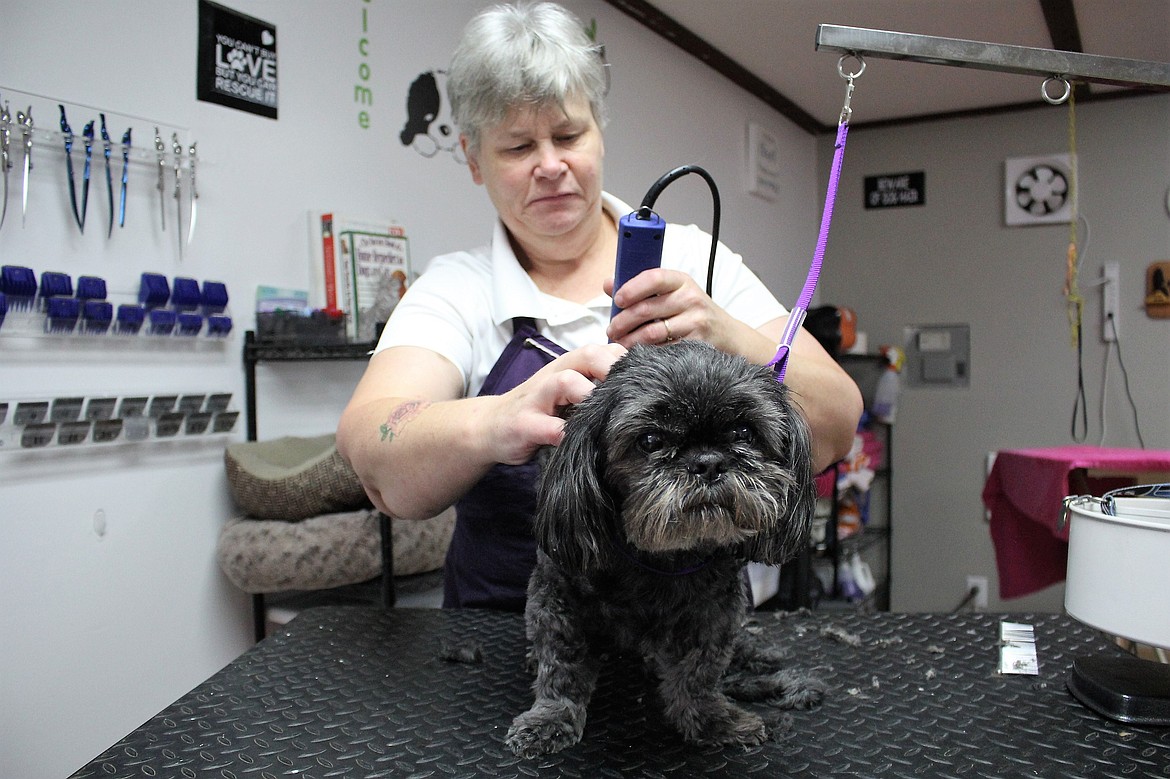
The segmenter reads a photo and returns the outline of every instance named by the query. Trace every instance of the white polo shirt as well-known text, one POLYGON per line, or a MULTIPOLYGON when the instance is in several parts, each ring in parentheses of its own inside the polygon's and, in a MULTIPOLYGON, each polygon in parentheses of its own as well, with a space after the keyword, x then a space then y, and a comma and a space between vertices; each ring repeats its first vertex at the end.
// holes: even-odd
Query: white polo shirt
MULTIPOLYGON (((414 346, 434 351, 448 360, 462 373, 466 397, 475 395, 512 336, 513 317, 532 317, 542 334, 568 351, 589 344, 605 344, 611 304, 610 298, 602 293, 584 305, 541 293, 514 255, 503 223, 497 220, 490 246, 435 257, 398 304, 385 327, 375 352, 395 346, 414 346)), ((725 310, 754 329, 788 312, 737 255, 721 243, 717 249, 712 298, 725 310)), ((664 241, 662 267, 686 272, 705 289, 711 236, 696 226, 667 225, 664 241)), ((603 209, 616 221, 635 209, 603 192, 603 209)))

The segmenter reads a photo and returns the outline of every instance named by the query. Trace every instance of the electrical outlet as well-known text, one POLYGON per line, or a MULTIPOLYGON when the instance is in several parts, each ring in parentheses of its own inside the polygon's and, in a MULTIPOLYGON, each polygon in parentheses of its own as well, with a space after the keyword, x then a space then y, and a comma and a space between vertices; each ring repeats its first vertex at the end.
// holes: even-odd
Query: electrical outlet
POLYGON ((969 594, 972 589, 976 590, 973 602, 974 610, 985 610, 988 606, 988 591, 989 585, 987 576, 977 576, 969 575, 967 578, 967 591, 969 594))
POLYGON ((1119 286, 1120 268, 1118 262, 1108 262, 1103 265, 1102 288, 1102 341, 1107 342, 1112 342, 1117 340, 1119 329, 1119 286))

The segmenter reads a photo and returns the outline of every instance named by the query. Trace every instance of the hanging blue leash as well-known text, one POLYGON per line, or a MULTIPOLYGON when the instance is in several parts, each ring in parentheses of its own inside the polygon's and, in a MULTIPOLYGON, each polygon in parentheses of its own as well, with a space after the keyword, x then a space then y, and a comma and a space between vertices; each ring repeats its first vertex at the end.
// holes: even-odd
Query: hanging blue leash
POLYGON ((847 82, 847 91, 839 122, 834 154, 818 238, 813 258, 804 286, 796 304, 791 311, 776 353, 768 365, 774 369, 777 381, 783 383, 792 344, 804 321, 819 279, 837 195, 840 173, 852 110, 851 99, 854 88, 854 80, 865 71, 865 62, 860 56, 846 54, 838 61, 838 72, 847 82), (843 68, 845 60, 852 55, 860 64, 856 73, 846 74, 843 68))

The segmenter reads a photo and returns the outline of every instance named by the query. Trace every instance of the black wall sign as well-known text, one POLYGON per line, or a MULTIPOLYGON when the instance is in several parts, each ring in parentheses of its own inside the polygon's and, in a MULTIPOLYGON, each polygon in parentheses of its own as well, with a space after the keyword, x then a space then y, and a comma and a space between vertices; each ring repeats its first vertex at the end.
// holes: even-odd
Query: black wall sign
POLYGON ((870 209, 925 205, 925 172, 916 172, 864 177, 864 208, 870 209))
POLYGON ((197 99, 255 113, 270 118, 277 119, 278 97, 276 32, 275 26, 206 0, 199 0, 199 33, 197 75, 197 99))

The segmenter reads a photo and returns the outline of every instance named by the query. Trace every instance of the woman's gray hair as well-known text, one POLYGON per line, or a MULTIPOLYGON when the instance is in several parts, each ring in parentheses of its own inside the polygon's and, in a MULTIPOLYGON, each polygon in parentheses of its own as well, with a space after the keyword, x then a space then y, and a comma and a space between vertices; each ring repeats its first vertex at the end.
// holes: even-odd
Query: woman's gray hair
POLYGON ((533 4, 523 2, 512 5, 498 5, 478 14, 468 25, 450 63, 447 84, 448 97, 454 120, 466 136, 471 149, 478 149, 481 131, 504 120, 511 109, 522 106, 540 108, 551 104, 563 107, 567 98, 578 95, 587 98, 598 127, 604 127, 607 80, 602 47, 592 40, 579 20, 562 6, 548 2, 533 4))

